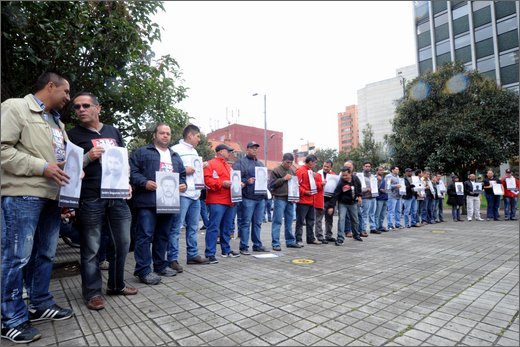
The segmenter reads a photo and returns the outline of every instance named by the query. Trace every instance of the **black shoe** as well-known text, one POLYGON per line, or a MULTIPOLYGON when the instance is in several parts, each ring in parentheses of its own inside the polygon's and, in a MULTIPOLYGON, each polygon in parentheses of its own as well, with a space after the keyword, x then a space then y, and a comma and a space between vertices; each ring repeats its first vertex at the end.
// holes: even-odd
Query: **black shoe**
POLYGON ((373 234, 381 234, 381 231, 375 230, 370 230, 370 233, 373 234))
POLYGON ((61 236, 62 240, 69 246, 73 248, 80 248, 80 244, 76 243, 73 242, 70 237, 65 236, 61 236))
POLYGON ((282 250, 280 246, 273 246, 272 249, 274 251, 281 251, 282 250))
POLYGON ((315 239, 309 242, 306 243, 308 244, 314 244, 318 245, 322 243, 321 242, 315 239))
POLYGON ((253 248, 253 252, 269 252, 263 247, 259 247, 257 248, 253 248))
POLYGON ((33 341, 37 340, 41 338, 41 333, 28 322, 30 321, 27 321, 13 328, 1 328, 1 337, 9 340, 15 343, 29 343, 33 341))
POLYGON ((208 259, 210 264, 215 264, 219 263, 218 259, 214 256, 210 256, 206 258, 208 259))
POLYGON ((342 246, 343 245, 343 241, 341 240, 336 240, 335 243, 336 246, 342 246))
POLYGON ((329 242, 336 242, 336 239, 332 237, 324 239, 329 242))
POLYGON ((358 241, 363 241, 361 237, 359 236, 354 236, 353 238, 358 241))
POLYGON ((197 257, 187 259, 187 264, 192 265, 200 265, 209 264, 209 262, 207 258, 200 255, 195 256, 197 257))
POLYGON ((251 255, 251 253, 246 249, 242 250, 240 250, 240 254, 243 255, 251 255))
MULTIPOLYGON (((287 248, 302 248, 303 246, 297 243, 293 244, 286 245, 287 248)), ((274 247, 273 250, 275 250, 274 247)))
POLYGON ((321 242, 323 244, 328 244, 329 242, 323 239, 318 241, 321 242))
POLYGON ((201 230, 205 230, 208 228, 205 226, 203 226, 199 229, 201 230))
POLYGON ((68 319, 72 317, 74 313, 71 309, 62 308, 55 304, 50 307, 46 309, 39 310, 29 309, 29 318, 31 322, 47 320, 56 320, 56 321, 68 319))

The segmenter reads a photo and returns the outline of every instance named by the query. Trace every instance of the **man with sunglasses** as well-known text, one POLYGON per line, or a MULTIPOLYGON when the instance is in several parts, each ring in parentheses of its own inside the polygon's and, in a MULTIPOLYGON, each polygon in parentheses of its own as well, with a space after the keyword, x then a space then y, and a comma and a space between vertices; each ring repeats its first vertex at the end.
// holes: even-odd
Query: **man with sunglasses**
POLYGON ((106 295, 137 295, 138 289, 125 285, 124 278, 124 267, 130 244, 131 213, 127 202, 123 199, 100 199, 101 189, 102 167, 101 157, 105 150, 111 146, 124 147, 123 139, 118 129, 110 125, 100 122, 99 115, 101 111, 101 107, 96 96, 90 93, 83 92, 76 95, 73 99, 73 108, 80 124, 69 131, 68 135, 72 142, 84 149, 83 167, 85 174, 82 182, 80 204, 77 216, 81 231, 80 249, 81 261, 82 294, 88 308, 92 310, 100 310, 105 307, 102 291, 102 277, 98 259, 98 253, 101 242, 101 231, 105 220, 110 238, 108 257, 109 266, 106 295))
POLYGON ((54 258, 58 241, 61 220, 58 196, 60 187, 69 182, 69 176, 62 170, 65 163, 65 146, 68 139, 58 113, 70 100, 70 83, 60 74, 53 72, 45 72, 36 80, 36 93, 27 95, 23 98, 14 98, 6 100, 1 106, 1 158, 2 178, 1 183, 2 197, 1 288, 1 337, 16 343, 29 343, 40 338, 42 334, 30 322, 46 320, 63 320, 72 317, 73 311, 57 305, 49 290, 54 258), (24 281, 29 297, 28 309, 22 297, 24 281))

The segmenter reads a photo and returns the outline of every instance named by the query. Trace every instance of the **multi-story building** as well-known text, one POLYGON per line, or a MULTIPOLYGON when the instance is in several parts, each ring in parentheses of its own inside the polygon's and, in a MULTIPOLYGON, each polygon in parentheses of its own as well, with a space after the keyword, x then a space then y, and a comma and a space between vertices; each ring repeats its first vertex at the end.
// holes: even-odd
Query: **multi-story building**
POLYGON ((405 93, 405 84, 418 76, 416 64, 397 69, 395 77, 380 81, 368 84, 357 92, 358 108, 359 142, 363 142, 363 130, 365 130, 370 123, 374 141, 384 144, 385 135, 390 135, 392 131, 391 121, 395 118, 396 101, 402 98, 405 93))
POLYGON ((339 151, 345 152, 349 152, 358 146, 359 142, 358 112, 357 105, 350 105, 345 108, 345 112, 338 113, 338 147, 339 151))
POLYGON ((460 61, 464 63, 468 70, 477 70, 493 79, 502 87, 519 91, 519 70, 518 66, 519 46, 519 1, 445 1, 437 0, 435 1, 415 1, 414 6, 416 33, 418 70, 420 75, 428 71, 434 71, 445 62, 460 61))

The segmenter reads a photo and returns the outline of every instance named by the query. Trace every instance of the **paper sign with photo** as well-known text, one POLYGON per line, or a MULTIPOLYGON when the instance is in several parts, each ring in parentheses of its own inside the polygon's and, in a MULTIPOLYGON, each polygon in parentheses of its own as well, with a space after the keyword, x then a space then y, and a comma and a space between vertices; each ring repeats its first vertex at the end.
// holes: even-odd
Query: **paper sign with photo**
POLYGON ((155 176, 156 180, 157 187, 156 194, 156 212, 159 214, 168 214, 179 213, 180 209, 179 175, 178 173, 161 171, 157 171, 155 176))
POLYGON ((444 183, 441 178, 441 180, 439 180, 437 187, 438 192, 441 193, 445 193, 447 191, 446 187, 444 183))
POLYGON ((376 197, 379 196, 379 192, 378 185, 377 177, 375 175, 371 175, 370 180, 370 185, 371 193, 372 197, 376 197))
POLYGON ((418 176, 412 176, 412 183, 414 186, 413 190, 416 192, 424 192, 425 189, 423 184, 418 176))
POLYGON ((464 195, 464 191, 463 184, 462 182, 455 182, 455 186, 456 194, 459 195, 464 195))
POLYGON ((365 191, 367 187, 366 186, 365 178, 363 173, 362 172, 359 172, 355 173, 359 180, 360 180, 361 186, 362 191, 365 191))
POLYGON ((399 195, 404 196, 402 195, 406 195, 406 187, 405 183, 404 178, 399 178, 399 186, 400 184, 399 191, 399 195))
POLYGON ((242 197, 241 176, 241 171, 239 170, 231 170, 231 200, 233 203, 240 202, 242 201, 242 197))
POLYGON ((308 174, 310 186, 310 190, 312 195, 316 194, 317 192, 317 188, 314 177, 314 173, 312 170, 308 170, 307 172, 308 174))
POLYGON ((506 184, 506 188, 509 190, 517 190, 516 183, 514 177, 508 177, 510 178, 505 178, 506 184))
POLYGON ((483 189, 482 188, 482 182, 471 182, 473 187, 473 193, 482 193, 483 189))
POLYGON ((331 197, 332 197, 339 181, 339 177, 338 175, 328 174, 327 176, 326 183, 324 187, 324 196, 331 197))
POLYGON ((391 186, 392 178, 393 177, 389 176, 385 178, 385 189, 387 193, 391 193, 391 186))
POLYGON ((294 202, 299 200, 299 187, 298 178, 297 176, 293 176, 288 182, 288 201, 290 201, 294 202))
POLYGON ((109 146, 102 155, 102 168, 101 191, 101 198, 107 198, 111 199, 118 198, 130 198, 129 183, 129 171, 128 152, 126 148, 122 147, 109 146))
POLYGON ((66 148, 66 156, 65 158, 66 162, 63 169, 70 177, 68 184, 60 187, 59 202, 59 207, 79 207, 79 203, 81 191, 81 185, 82 183, 81 176, 83 168, 83 158, 84 152, 83 148, 75 145, 71 142, 68 142, 66 148))
POLYGON ((498 183, 495 181, 492 182, 493 194, 496 195, 504 195, 503 185, 498 183))
POLYGON ((254 186, 255 194, 261 194, 259 195, 265 194, 263 195, 267 194, 267 168, 265 167, 255 167, 255 181, 254 186))
POLYGON ((203 164, 203 160, 202 157, 198 156, 199 157, 193 158, 193 162, 192 164, 195 171, 193 175, 194 175, 194 177, 195 189, 199 190, 204 188, 203 164))

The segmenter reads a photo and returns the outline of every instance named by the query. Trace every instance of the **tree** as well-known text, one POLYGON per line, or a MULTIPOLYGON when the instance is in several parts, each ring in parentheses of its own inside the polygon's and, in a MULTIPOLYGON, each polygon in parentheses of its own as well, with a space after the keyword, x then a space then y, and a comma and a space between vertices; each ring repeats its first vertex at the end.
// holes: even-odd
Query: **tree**
POLYGON ((314 154, 317 158, 316 170, 320 170, 323 166, 324 162, 327 160, 332 160, 334 164, 336 163, 337 155, 338 155, 337 150, 333 149, 318 149, 314 154))
MULTIPOLYGON (((20 97, 35 90, 31 87, 40 73, 46 70, 55 70, 65 74, 71 82, 71 94, 81 91, 88 91, 98 96, 102 106, 101 121, 117 126, 126 138, 145 143, 151 139, 149 128, 159 121, 169 124, 173 133, 180 132, 189 121, 188 114, 174 106, 185 98, 187 89, 182 85, 181 74, 178 64, 170 55, 156 58, 151 49, 152 43, 160 39, 160 27, 149 18, 159 10, 165 10, 161 1, 12 1, 1 3, 2 35, 1 99, 20 97)), ((70 127, 76 122, 70 110, 64 110, 63 119, 70 127)))
POLYGON ((456 173, 465 178, 467 174, 476 170, 497 166, 518 154, 518 109, 519 105, 517 93, 499 88, 494 81, 475 71, 465 71, 462 63, 448 63, 435 72, 428 73, 413 80, 407 87, 407 97, 398 104, 392 126, 393 133, 389 138, 389 144, 392 149, 392 162, 402 167, 423 168, 445 173, 456 173))
POLYGON ((371 162, 374 168, 383 162, 383 147, 381 143, 375 142, 371 125, 367 124, 366 128, 362 130, 363 135, 363 139, 361 144, 350 152, 348 156, 350 160, 352 160, 354 164, 354 168, 358 171, 361 171, 363 162, 367 161, 371 162))

